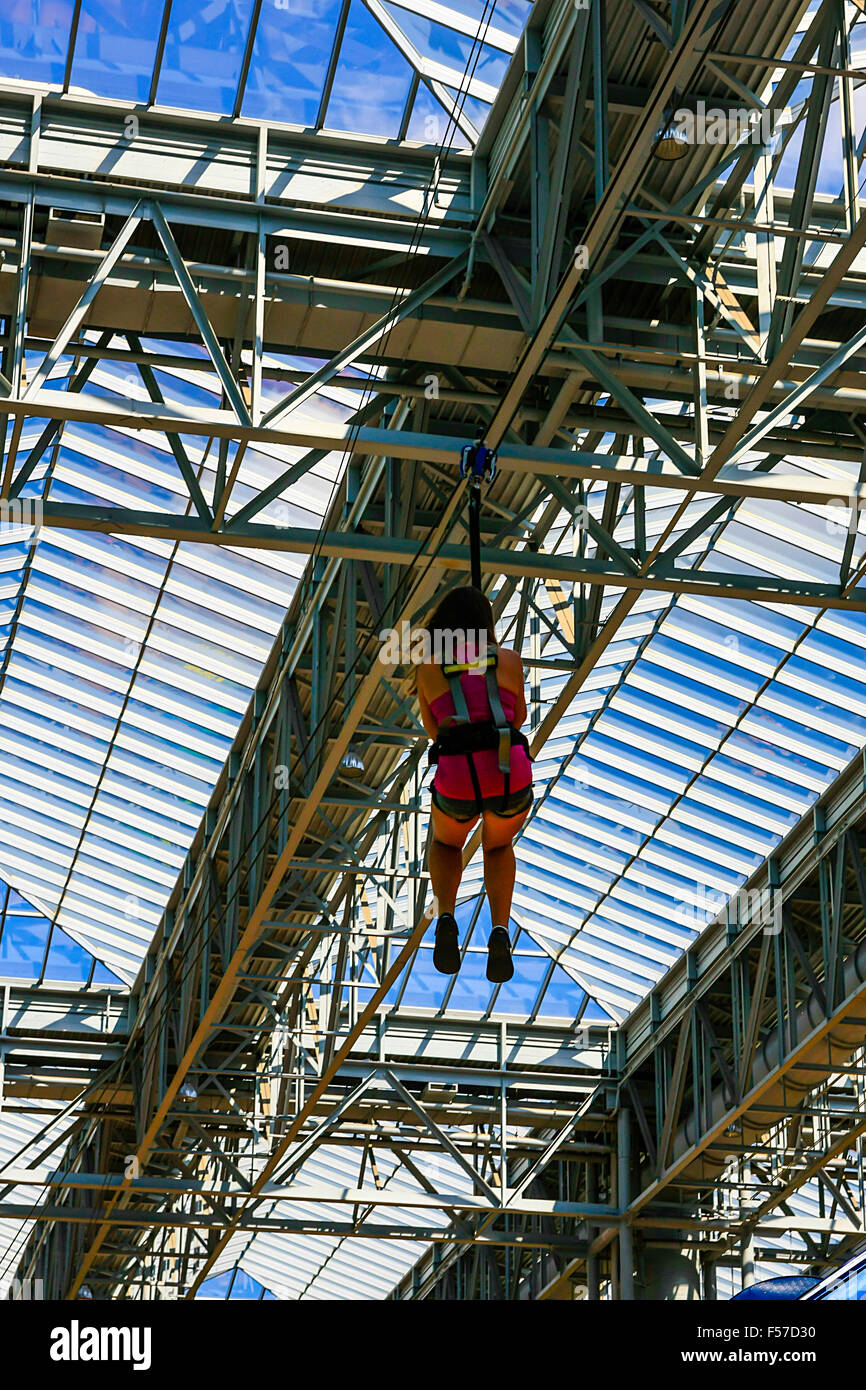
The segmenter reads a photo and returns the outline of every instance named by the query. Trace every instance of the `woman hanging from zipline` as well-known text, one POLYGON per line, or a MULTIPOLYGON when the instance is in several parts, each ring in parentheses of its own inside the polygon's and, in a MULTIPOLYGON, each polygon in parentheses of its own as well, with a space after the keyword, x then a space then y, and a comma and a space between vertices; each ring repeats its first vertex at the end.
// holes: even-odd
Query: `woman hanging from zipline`
POLYGON ((462 872, 462 848, 481 816, 484 877, 492 925, 488 946, 487 979, 500 984, 514 975, 508 926, 515 880, 514 837, 522 827, 532 803, 532 773, 527 741, 519 729, 526 717, 523 664, 518 652, 497 646, 491 603, 477 587, 460 587, 446 593, 427 624, 432 659, 417 666, 417 690, 423 726, 433 741, 430 757, 436 768, 432 789, 432 838, 428 860, 437 919, 433 963, 442 974, 456 974, 460 965, 457 923, 454 914, 462 872))

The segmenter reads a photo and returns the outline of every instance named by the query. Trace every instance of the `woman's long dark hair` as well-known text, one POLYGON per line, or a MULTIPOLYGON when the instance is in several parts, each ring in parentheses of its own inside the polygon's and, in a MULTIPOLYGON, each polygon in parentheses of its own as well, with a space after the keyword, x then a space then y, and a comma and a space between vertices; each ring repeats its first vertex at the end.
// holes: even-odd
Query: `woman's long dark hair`
POLYGON ((489 599, 478 589, 472 586, 453 588, 441 600, 426 624, 427 630, 434 641, 437 633, 444 634, 460 631, 468 633, 486 631, 491 642, 495 645, 496 641, 493 610, 489 599))

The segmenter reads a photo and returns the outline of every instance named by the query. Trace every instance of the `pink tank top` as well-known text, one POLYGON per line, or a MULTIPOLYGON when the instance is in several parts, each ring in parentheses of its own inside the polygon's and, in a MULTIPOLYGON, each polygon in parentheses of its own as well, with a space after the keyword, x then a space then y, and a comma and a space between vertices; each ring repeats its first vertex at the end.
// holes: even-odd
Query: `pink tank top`
MULTIPOLYGON (((433 784, 442 796, 463 800, 473 800, 475 794, 466 754, 441 755, 437 764, 433 784)), ((473 761, 483 797, 502 795, 504 791, 504 774, 499 770, 497 749, 483 749, 469 755, 473 761)), ((462 673, 460 679, 471 723, 482 722, 491 718, 484 674, 462 673)), ((511 752, 509 792, 517 792, 530 785, 532 778, 531 763, 525 749, 518 745, 512 745, 511 752)), ((448 717, 455 714, 453 698, 449 690, 430 702, 430 711, 438 726, 448 717)), ((517 701, 515 694, 499 686, 499 696, 506 719, 513 724, 517 701)))

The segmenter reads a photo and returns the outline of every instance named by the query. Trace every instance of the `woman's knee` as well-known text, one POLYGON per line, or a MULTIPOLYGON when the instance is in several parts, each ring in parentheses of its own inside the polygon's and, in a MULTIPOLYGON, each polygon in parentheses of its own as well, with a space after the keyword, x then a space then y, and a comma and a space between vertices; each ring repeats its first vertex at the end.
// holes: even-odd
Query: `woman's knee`
POLYGON ((507 849, 512 847, 515 839, 524 822, 525 817, 504 819, 500 817, 485 816, 482 835, 482 849, 486 853, 500 849, 507 849))
POLYGON ((431 848, 450 850, 458 850, 462 847, 449 838, 443 838, 439 835, 434 834, 431 843, 431 848))
POLYGON ((491 836, 485 831, 482 836, 482 850, 485 857, 498 852, 510 850, 513 848, 513 837, 501 838, 501 833, 491 836))
POLYGON ((452 849, 462 849, 468 834, 468 829, 464 823, 450 821, 446 818, 436 815, 433 820, 432 829, 432 844, 452 849))

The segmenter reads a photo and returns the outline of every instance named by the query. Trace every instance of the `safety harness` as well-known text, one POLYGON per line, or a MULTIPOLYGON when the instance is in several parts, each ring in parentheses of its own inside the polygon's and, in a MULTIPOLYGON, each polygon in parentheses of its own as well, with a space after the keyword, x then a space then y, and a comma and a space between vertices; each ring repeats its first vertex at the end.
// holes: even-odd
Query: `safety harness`
POLYGON ((444 719, 429 750, 428 761, 434 766, 442 755, 465 755, 473 788, 476 811, 480 814, 483 808, 483 797, 472 754, 482 750, 497 749, 499 770, 504 774, 504 785, 501 806, 505 812, 510 792, 510 755, 512 746, 520 745, 529 753, 529 744, 524 734, 509 723, 502 707, 496 675, 498 663, 498 649, 494 646, 484 661, 477 659, 471 662, 443 664, 440 668, 448 683, 454 706, 455 714, 444 719), (491 717, 486 720, 471 722, 460 676, 470 672, 477 673, 482 666, 486 667, 485 682, 491 717))

